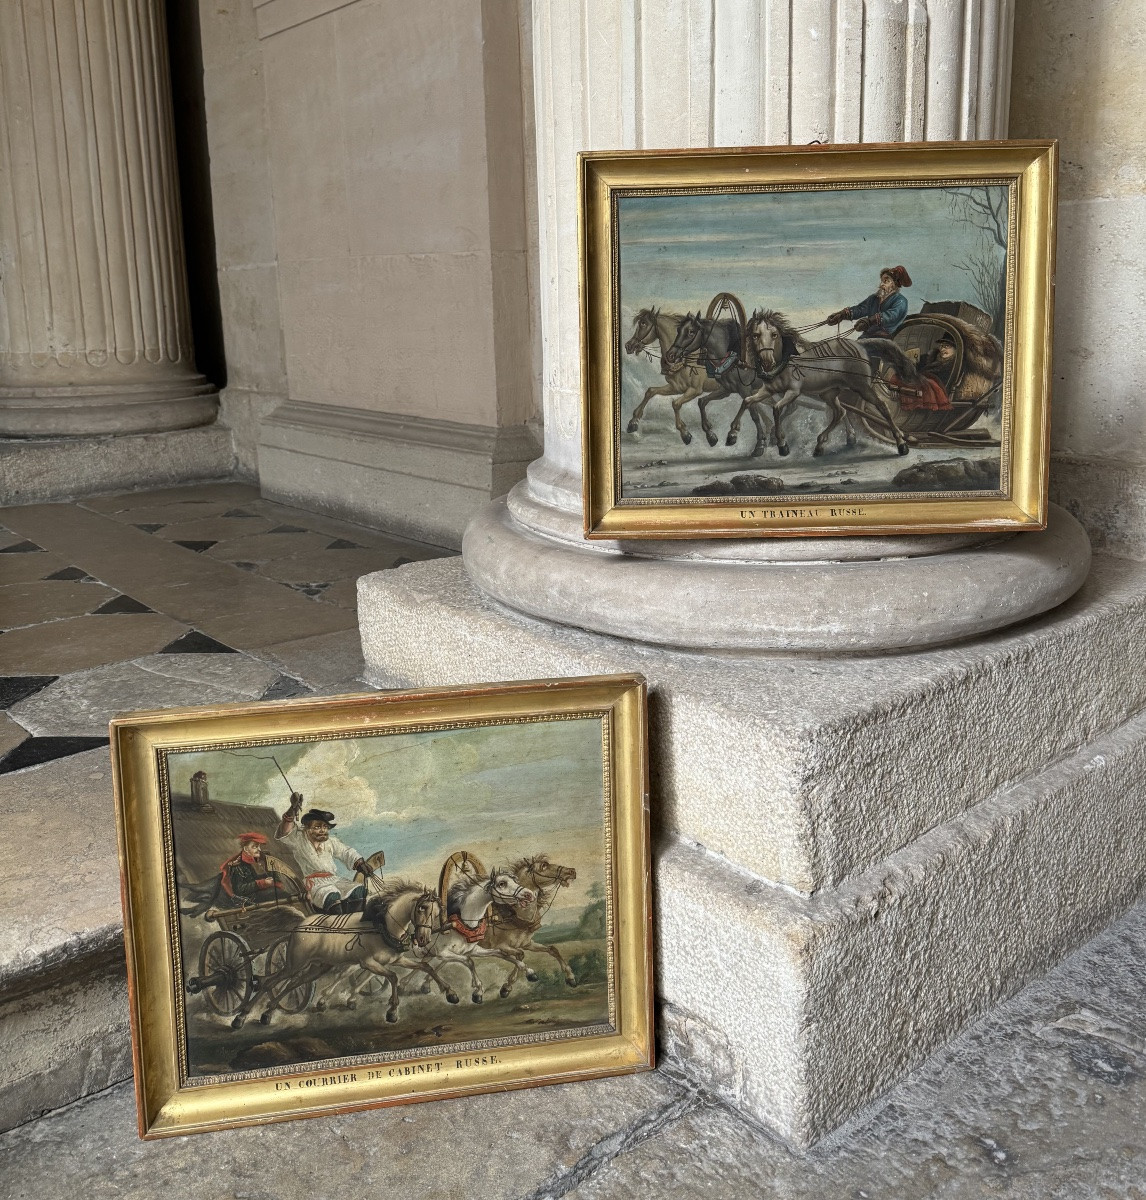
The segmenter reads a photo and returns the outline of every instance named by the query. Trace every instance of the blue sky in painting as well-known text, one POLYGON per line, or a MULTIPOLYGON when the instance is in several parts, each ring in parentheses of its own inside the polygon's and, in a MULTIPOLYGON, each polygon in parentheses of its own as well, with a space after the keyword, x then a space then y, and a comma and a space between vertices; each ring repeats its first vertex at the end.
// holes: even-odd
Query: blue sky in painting
POLYGON ((982 234, 952 218, 951 189, 905 187, 688 196, 623 197, 619 206, 621 309, 626 334, 635 311, 652 303, 673 311, 704 309, 715 293, 728 290, 741 298, 749 312, 757 306, 781 309, 800 324, 822 319, 834 309, 859 302, 876 288, 881 267, 902 263, 912 277, 913 287, 904 290, 912 313, 926 300, 977 300, 968 276, 956 266, 982 247, 982 234))

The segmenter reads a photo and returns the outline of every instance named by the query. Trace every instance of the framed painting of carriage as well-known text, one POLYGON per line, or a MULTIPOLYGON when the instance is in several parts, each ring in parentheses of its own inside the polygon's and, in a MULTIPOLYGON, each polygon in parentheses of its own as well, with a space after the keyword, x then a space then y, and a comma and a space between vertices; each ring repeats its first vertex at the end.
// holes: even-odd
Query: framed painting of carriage
POLYGON ((648 1069, 653 1061, 645 688, 640 676, 618 676, 129 714, 111 723, 140 1136, 159 1137, 301 1116, 648 1069))
POLYGON ((1053 141, 589 153, 579 156, 585 533, 588 538, 672 538, 1004 531, 1045 528, 1057 159, 1053 141))

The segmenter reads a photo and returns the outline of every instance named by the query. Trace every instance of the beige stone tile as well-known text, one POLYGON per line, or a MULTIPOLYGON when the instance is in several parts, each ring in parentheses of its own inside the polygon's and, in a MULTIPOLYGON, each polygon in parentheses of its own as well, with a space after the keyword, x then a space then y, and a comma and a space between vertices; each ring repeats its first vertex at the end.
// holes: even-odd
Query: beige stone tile
POLYGON ((7 713, 0 712, 0 759, 26 739, 28 735, 27 731, 15 721, 10 718, 7 713))
POLYGON ((279 270, 281 312, 291 394, 293 399, 495 426, 498 412, 491 311, 490 256, 475 253, 386 256, 348 260, 281 263, 279 270), (439 361, 432 387, 428 389, 416 354, 409 347, 428 345, 425 313, 434 313, 435 328, 450 329, 450 353, 439 361))
POLYGON ((48 575, 72 565, 58 555, 47 552, 23 554, 0 554, 0 585, 6 585, 41 580, 48 575))
POLYGON ((261 499, 248 508, 276 522, 298 525, 312 531, 329 535, 330 540, 340 538, 355 542, 362 546, 389 549, 412 558, 417 555, 441 553, 419 542, 409 542, 392 534, 265 499, 261 499))
POLYGON ((220 304, 226 336, 228 381, 231 386, 278 395, 288 390, 279 305, 278 268, 273 263, 232 269, 224 267, 219 273, 220 304))
MULTIPOLYGON (((190 501, 222 502, 234 507, 259 498, 258 489, 252 485, 239 483, 208 483, 186 485, 169 488, 123 493, 85 498, 81 503, 81 507, 95 511, 109 514, 137 508, 148 508, 190 501)), ((0 522, 3 522, 4 510, 0 510, 0 522)))
POLYGON ((348 251, 345 158, 333 20, 317 20, 291 28, 261 42, 265 69, 269 151, 279 262, 346 256, 348 251))
POLYGON ((66 676, 12 707, 9 713, 35 736, 100 736, 106 733, 109 720, 118 713, 139 709, 153 709, 257 700, 278 677, 278 668, 244 654, 174 654, 153 654, 133 662, 119 662, 66 676))
POLYGON ((323 550, 276 560, 261 566, 260 574, 282 583, 318 583, 357 578, 362 575, 391 567, 397 555, 390 551, 371 549, 358 550, 323 550))
POLYGON ((318 598, 322 602, 334 604, 352 611, 357 612, 357 577, 337 581, 323 591, 318 598))
POLYGON ((114 592, 101 584, 69 581, 37 581, 26 583, 0 585, 0 628, 9 630, 89 613, 115 596, 114 592))
POLYGON ((246 537, 238 537, 213 547, 206 553, 212 557, 229 563, 241 561, 263 563, 284 558, 293 557, 305 552, 323 550, 331 540, 328 536, 309 532, 299 533, 267 533, 246 537))
POLYGON ((343 631, 268 644, 253 651, 255 655, 275 665, 283 672, 300 679, 316 689, 328 691, 334 686, 353 679, 362 674, 364 667, 360 638, 356 628, 343 631))
POLYGON ((268 606, 213 616, 210 622, 212 636, 235 648, 254 651, 264 644, 275 643, 297 637, 311 636, 338 631, 357 630, 357 613, 332 605, 321 604, 283 586, 260 581, 276 588, 282 595, 282 601, 275 607, 268 606))
POLYGON ((273 522, 264 517, 254 516, 248 518, 230 517, 212 517, 166 525, 154 535, 168 541, 187 540, 210 540, 218 542, 230 541, 264 533, 273 527, 273 522))
POLYGON ((352 256, 489 250, 488 175, 485 152, 485 112, 482 71, 482 7, 477 5, 458 6, 450 0, 385 0, 374 4, 353 6, 338 15, 336 45, 344 98, 342 118, 345 149, 350 251, 352 256), (440 35, 444 25, 451 29, 448 39, 440 35))
POLYGON ((140 507, 113 513, 100 514, 108 519, 124 525, 149 524, 163 525, 221 517, 224 512, 236 505, 223 501, 210 501, 202 500, 140 507))
POLYGON ((186 626, 158 613, 102 616, 80 616, 10 631, 0 635, 0 674, 49 674, 60 675, 139 657, 159 650, 185 632, 186 626))
MULTIPOLYGON (((330 605, 319 605, 283 586, 202 554, 194 553, 117 521, 71 506, 38 505, 10 511, 19 531, 33 540, 50 538, 51 547, 116 589, 237 649, 345 628, 354 623, 354 615, 330 605), (70 515, 61 521, 59 508, 70 515)), ((143 647, 130 657, 149 652, 143 647)), ((90 618, 103 621, 121 618, 90 618)))

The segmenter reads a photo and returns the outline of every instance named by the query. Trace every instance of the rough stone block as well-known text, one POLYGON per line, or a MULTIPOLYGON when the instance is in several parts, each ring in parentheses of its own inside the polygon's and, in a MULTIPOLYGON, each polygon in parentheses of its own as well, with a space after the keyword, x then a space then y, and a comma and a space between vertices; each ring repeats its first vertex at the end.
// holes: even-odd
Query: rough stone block
POLYGON ((72 438, 34 441, 0 439, 0 505, 21 505, 65 500, 102 492, 165 487, 187 482, 221 479, 231 476, 234 460, 230 431, 217 424, 156 434, 72 438))
POLYGON ((127 1077, 132 1072, 110 763, 103 748, 0 777, 0 804, 13 844, 50 848, 33 869, 25 856, 9 855, 0 863, 0 1127, 6 1129, 127 1077))
POLYGON ((415 564, 360 579, 359 614, 368 679, 381 686, 433 685, 640 670, 651 681, 650 731, 655 819, 663 831, 679 833, 764 878, 810 893, 864 870, 935 826, 1123 721, 1146 704, 1146 676, 1136 651, 1146 636, 1146 567, 1131 562, 1098 558, 1082 591, 1053 613, 1012 631, 955 647, 879 658, 725 657, 677 653, 533 620, 485 600, 470 584, 458 559, 415 564), (1070 680, 1069 703, 1055 682, 1070 680))
POLYGON ((671 1007, 668 1022, 678 1047, 700 1047, 702 1053, 685 1061, 700 1077, 797 1145, 813 1143, 881 1093, 973 1018, 1055 963, 1131 904, 1146 884, 1144 776, 1146 769, 1146 717, 1139 717, 1036 776, 1006 789, 841 887, 804 899, 732 868, 722 859, 678 842, 660 847, 656 869, 658 988, 671 1007))

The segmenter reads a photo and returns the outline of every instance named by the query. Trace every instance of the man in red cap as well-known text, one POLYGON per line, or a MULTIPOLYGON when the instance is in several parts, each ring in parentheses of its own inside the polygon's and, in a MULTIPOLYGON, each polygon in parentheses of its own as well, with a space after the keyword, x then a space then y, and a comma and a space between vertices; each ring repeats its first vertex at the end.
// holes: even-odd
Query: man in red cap
POLYGON ((256 903, 272 899, 282 894, 284 890, 275 873, 269 870, 263 850, 269 839, 257 831, 239 834, 239 852, 222 864, 220 881, 222 892, 236 903, 256 903))
POLYGON ((239 851, 221 864, 218 875, 209 881, 181 889, 181 895, 188 903, 180 909, 185 915, 193 917, 201 916, 213 908, 236 908, 277 898, 286 898, 288 893, 262 851, 269 839, 256 831, 239 835, 239 851))
POLYGON ((860 333, 861 338, 890 338, 902 324, 908 313, 908 302, 899 289, 911 286, 912 281, 905 267, 900 265, 881 269, 877 291, 858 304, 835 311, 828 316, 827 323, 837 325, 844 320, 850 319, 855 321, 855 327, 860 333))

